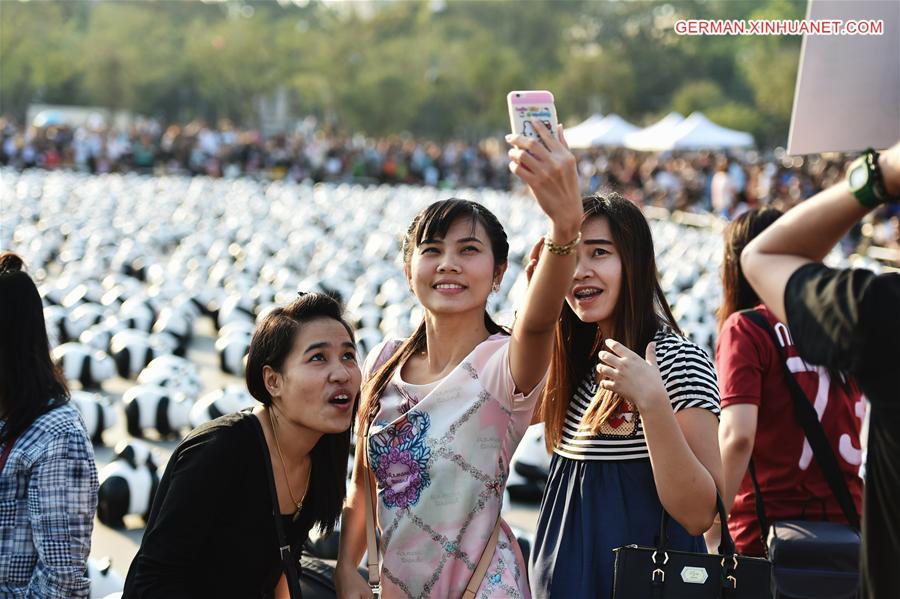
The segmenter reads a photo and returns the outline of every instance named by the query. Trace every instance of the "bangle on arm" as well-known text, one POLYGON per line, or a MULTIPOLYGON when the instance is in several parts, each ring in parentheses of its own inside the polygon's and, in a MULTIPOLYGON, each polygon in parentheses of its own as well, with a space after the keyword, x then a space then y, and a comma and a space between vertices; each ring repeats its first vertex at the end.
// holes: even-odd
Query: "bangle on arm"
POLYGON ((580 231, 574 240, 564 244, 558 244, 552 241, 549 235, 544 236, 544 244, 550 253, 561 256, 567 256, 573 254, 582 237, 581 232, 580 231))

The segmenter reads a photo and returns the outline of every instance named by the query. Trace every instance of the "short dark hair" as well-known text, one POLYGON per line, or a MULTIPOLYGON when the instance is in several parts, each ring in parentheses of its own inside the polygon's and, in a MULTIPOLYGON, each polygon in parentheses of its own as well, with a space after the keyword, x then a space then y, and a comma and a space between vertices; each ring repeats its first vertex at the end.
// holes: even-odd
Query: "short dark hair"
POLYGON ((4 443, 22 433, 43 413, 69 401, 69 393, 63 376, 51 359, 42 301, 34 281, 24 270, 23 260, 13 252, 0 253, 0 407, 6 423, 0 434, 0 442, 4 443))
MULTIPOLYGON (((271 405, 272 398, 265 386, 263 370, 266 365, 280 372, 285 360, 291 351, 297 335, 305 324, 320 319, 332 319, 344 326, 352 342, 354 338, 353 330, 344 318, 340 303, 325 293, 304 293, 290 304, 273 310, 265 316, 256 329, 250 344, 245 373, 246 384, 251 395, 267 407, 271 405)), ((313 523, 323 532, 332 531, 339 517, 346 493, 347 466, 349 456, 351 429, 341 433, 323 434, 311 452, 312 470, 304 508, 310 510, 313 523)), ((354 400, 354 417, 359 403, 359 392, 354 400)))

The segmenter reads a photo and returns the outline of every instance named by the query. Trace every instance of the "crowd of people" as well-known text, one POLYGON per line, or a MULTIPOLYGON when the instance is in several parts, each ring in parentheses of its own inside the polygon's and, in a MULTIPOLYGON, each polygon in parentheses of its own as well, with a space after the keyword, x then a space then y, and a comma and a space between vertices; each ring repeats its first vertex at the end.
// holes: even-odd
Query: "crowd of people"
MULTIPOLYGON (((247 176, 275 179, 423 185, 446 188, 481 187, 508 189, 517 184, 508 171, 503 141, 491 137, 476 143, 459 141, 437 142, 402 135, 376 139, 359 136, 327 135, 317 130, 312 120, 302 122, 294 132, 263 136, 259 130, 237 129, 225 120, 213 127, 201 121, 164 125, 150 119, 128 128, 57 125, 25 128, 5 119, 0 122, 0 164, 21 168, 71 168, 93 173, 130 172, 228 177, 247 176)), ((618 148, 595 148, 578 152, 579 181, 584 192, 612 189, 639 205, 652 205, 674 210, 716 214, 729 220, 748 210, 764 206, 786 210, 839 181, 849 161, 844 155, 798 157, 752 152, 732 155, 717 151, 653 154, 618 148)), ((867 244, 900 249, 900 210, 884 207, 872 215, 867 225, 851 232, 848 249, 863 241, 867 244)))
MULTIPOLYGON (((301 542, 312 526, 329 531, 341 516, 340 549, 334 580, 338 597, 594 597, 649 596, 678 575, 653 553, 652 568, 639 576, 621 568, 615 554, 635 545, 698 555, 711 551, 724 556, 711 584, 761 597, 781 587, 740 555, 779 560, 765 531, 785 521, 834 524, 861 544, 861 559, 852 550, 821 564, 822 553, 800 548, 790 564, 805 589, 850 584, 866 599, 898 596, 893 566, 900 557, 900 525, 892 502, 897 493, 896 358, 900 349, 900 275, 827 268, 820 261, 854 224, 878 206, 900 204, 900 142, 885 153, 866 152, 850 166, 848 176, 782 216, 777 210, 750 209, 726 230, 720 339, 714 362, 681 334, 660 287, 649 224, 634 203, 613 192, 581 197, 577 160, 560 139, 537 127, 539 139, 509 135, 508 166, 548 216, 549 229, 529 254, 527 293, 510 332, 494 323, 485 307, 505 274, 509 247, 502 223, 482 205, 458 198, 437 202, 423 209, 408 226, 402 249, 403 273, 425 316, 407 339, 386 339, 359 365, 351 328, 329 296, 308 293, 263 318, 253 337, 244 378, 259 407, 217 419, 193 431, 176 450, 163 477, 126 584, 124 597, 226 596, 299 598, 301 542), (528 564, 500 512, 511 456, 531 422, 543 422, 552 461, 528 564), (352 482, 347 496, 344 475, 353 421, 356 441, 352 482), (862 432, 863 414, 869 414, 869 437, 862 432), (357 569, 368 554, 366 577, 357 569)), ((0 525, 24 531, 3 540, 4 591, 52 597, 86 597, 84 570, 97 482, 89 441, 67 399, 66 386, 50 364, 40 297, 17 256, 0 256, 0 424, 0 500, 6 505, 0 525)), ((813 533, 805 542, 828 542, 813 533)))

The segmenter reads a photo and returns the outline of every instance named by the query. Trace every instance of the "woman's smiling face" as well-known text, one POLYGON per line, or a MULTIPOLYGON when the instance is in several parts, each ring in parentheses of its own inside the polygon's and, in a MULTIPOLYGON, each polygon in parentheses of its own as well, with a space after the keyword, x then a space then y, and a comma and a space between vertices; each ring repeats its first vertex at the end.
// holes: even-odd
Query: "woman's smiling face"
POLYGON ((426 239, 414 247, 408 269, 407 276, 414 294, 428 311, 434 313, 461 313, 472 311, 483 312, 494 282, 499 283, 503 270, 497 269, 487 232, 481 223, 474 219, 460 218, 454 221, 443 238, 426 239))

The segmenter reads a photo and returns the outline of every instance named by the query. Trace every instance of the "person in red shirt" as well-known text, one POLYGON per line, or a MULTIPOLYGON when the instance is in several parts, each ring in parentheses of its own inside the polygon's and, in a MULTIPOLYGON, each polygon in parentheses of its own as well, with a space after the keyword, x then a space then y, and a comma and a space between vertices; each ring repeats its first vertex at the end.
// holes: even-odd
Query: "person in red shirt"
POLYGON ((759 299, 744 277, 740 264, 740 255, 745 245, 781 216, 781 211, 768 208, 744 213, 726 228, 723 270, 724 301, 719 313, 720 328, 715 357, 722 409, 719 437, 725 480, 723 499, 726 506, 732 505, 728 526, 740 554, 765 556, 755 508, 755 496, 747 465, 752 457, 768 521, 791 519, 847 522, 845 517, 814 457, 803 431, 796 419, 781 356, 786 355, 788 367, 816 410, 857 508, 861 513, 862 483, 858 474, 861 461, 860 430, 865 401, 855 384, 821 367, 812 366, 799 357, 789 330, 759 299), (782 345, 782 351, 775 347, 769 335, 740 311, 751 308, 765 316, 782 345))

